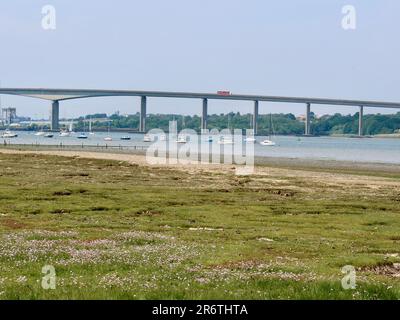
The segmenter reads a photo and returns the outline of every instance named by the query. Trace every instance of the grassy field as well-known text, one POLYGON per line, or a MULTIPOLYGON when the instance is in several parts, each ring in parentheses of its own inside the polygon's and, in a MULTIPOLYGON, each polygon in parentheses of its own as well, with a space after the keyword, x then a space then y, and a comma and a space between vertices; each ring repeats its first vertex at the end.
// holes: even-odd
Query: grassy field
POLYGON ((317 172, 266 167, 252 177, 237 177, 232 171, 204 170, 179 170, 175 168, 155 168, 115 161, 23 154, 0 154, 0 299, 315 299, 400 299, 400 176, 367 172, 317 172), (46 265, 54 265, 57 275, 56 290, 45 290, 41 288, 42 267, 46 265), (343 290, 341 267, 352 264, 357 270, 357 289, 343 290))

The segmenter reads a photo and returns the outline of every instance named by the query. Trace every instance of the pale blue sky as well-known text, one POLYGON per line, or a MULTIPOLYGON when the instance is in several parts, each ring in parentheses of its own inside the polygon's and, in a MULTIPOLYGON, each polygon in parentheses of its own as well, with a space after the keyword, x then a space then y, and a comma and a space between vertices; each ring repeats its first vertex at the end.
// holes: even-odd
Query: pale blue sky
MULTIPOLYGON (((15 0, 0 2, 0 78, 3 87, 42 87, 157 90, 211 92, 226 88, 234 93, 400 101, 400 42, 398 36, 400 28, 400 2, 396 0, 301 0, 241 0, 167 0, 115 0, 111 1, 97 0, 74 1, 60 0, 15 0), (42 6, 47 4, 54 5, 57 13, 57 30, 47 32, 41 28, 42 6), (357 30, 345 31, 341 28, 342 8, 347 3, 357 8, 357 30)), ((135 98, 107 98, 71 101, 61 103, 61 116, 69 116, 97 112, 111 113, 117 109, 126 114, 139 111, 139 100, 135 98)), ((148 113, 178 112, 188 114, 200 113, 201 101, 189 100, 150 99, 148 113)), ((3 96, 1 104, 18 107, 18 114, 47 116, 49 102, 17 97, 3 96)), ((250 112, 252 105, 248 102, 230 102, 210 101, 210 114, 231 111, 250 112)), ((261 103, 261 113, 280 112, 304 113, 304 106, 294 105, 261 103)), ((357 112, 357 108, 316 106, 312 109, 318 113, 357 112)))

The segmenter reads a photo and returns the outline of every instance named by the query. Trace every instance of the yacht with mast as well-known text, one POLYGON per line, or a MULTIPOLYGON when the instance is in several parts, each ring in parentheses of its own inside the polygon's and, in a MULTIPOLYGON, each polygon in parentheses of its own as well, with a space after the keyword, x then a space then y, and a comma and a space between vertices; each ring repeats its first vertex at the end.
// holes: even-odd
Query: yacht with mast
POLYGON ((4 138, 14 138, 18 137, 18 134, 12 132, 8 129, 6 130, 5 130, 1 137, 4 138))
POLYGON ((108 136, 103 139, 106 141, 111 141, 113 140, 110 134, 110 130, 111 124, 109 121, 108 126, 108 136))
POLYGON ((270 114, 270 118, 269 131, 269 139, 263 140, 265 141, 260 142, 261 145, 266 146, 276 146, 276 144, 273 140, 272 142, 273 127, 272 118, 272 114, 270 114))
POLYGON ((246 137, 244 140, 246 143, 256 143, 255 132, 255 128, 253 128, 252 120, 252 116, 250 114, 250 129, 252 130, 252 134, 246 137))
POLYGON ((85 122, 83 122, 84 129, 83 132, 80 133, 77 138, 80 139, 88 139, 88 136, 85 131, 85 122))
POLYGON ((234 143, 232 136, 232 131, 230 121, 230 113, 228 116, 228 125, 229 135, 220 137, 220 139, 217 143, 221 145, 233 145, 234 143))
POLYGON ((147 135, 144 135, 143 142, 144 142, 148 143, 153 141, 153 139, 149 134, 145 134, 147 135))
POLYGON ((94 132, 92 130, 92 119, 90 116, 89 121, 89 135, 94 135, 94 132))
POLYGON ((231 136, 222 136, 218 142, 218 144, 223 145, 233 145, 234 143, 234 142, 231 136))
POLYGON ((46 133, 43 129, 42 127, 38 132, 35 133, 35 136, 45 136, 46 134, 46 133))
POLYGON ((72 135, 73 133, 74 135, 73 128, 73 121, 72 119, 69 125, 69 128, 66 130, 62 130, 60 133, 60 137, 68 137, 72 135))

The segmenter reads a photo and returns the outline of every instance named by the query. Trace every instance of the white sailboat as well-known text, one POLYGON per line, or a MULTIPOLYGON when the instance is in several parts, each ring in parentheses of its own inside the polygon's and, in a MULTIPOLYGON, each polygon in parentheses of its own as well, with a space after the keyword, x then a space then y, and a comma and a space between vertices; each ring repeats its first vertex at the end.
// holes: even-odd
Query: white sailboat
POLYGON ((270 140, 267 139, 259 143, 262 145, 265 146, 276 146, 276 143, 270 140))
POLYGON ((77 137, 77 139, 88 139, 88 137, 86 133, 85 134, 85 124, 83 121, 84 131, 84 132, 81 132, 77 137))
POLYGON ((60 133, 60 137, 68 137, 76 133, 74 132, 73 131, 73 121, 72 119, 67 130, 62 130, 60 133))
POLYGON ((94 132, 92 130, 92 120, 90 116, 89 123, 89 135, 94 135, 94 132))
POLYGON ((263 140, 265 141, 260 142, 261 145, 266 146, 276 146, 276 144, 273 140, 272 142, 272 134, 273 130, 272 123, 272 114, 270 114, 270 118, 269 135, 269 139, 263 140))
POLYGON ((73 127, 74 123, 72 119, 69 126, 69 132, 72 134, 74 134, 73 127))
POLYGON ((45 136, 46 134, 46 132, 41 129, 41 130, 35 133, 35 136, 45 136))
POLYGON ((243 140, 247 143, 256 143, 256 139, 254 137, 250 136, 248 137, 247 137, 243 140))
MULTIPOLYGON (((233 145, 234 143, 232 136, 233 135, 228 135, 230 136, 222 136, 218 142, 218 144, 223 145, 233 145)), ((228 115, 228 129, 231 134, 232 130, 231 132, 230 120, 230 115, 228 115)))
POLYGON ((252 128, 252 133, 251 135, 246 137, 244 140, 246 143, 256 143, 256 139, 254 135, 255 130, 256 129, 251 127, 253 127, 252 123, 252 119, 250 115, 250 128, 252 128))
POLYGON ((70 132, 66 131, 61 131, 59 136, 62 137, 69 137, 70 136, 70 132))
POLYGON ((109 121, 108 130, 108 136, 103 139, 106 141, 112 141, 113 140, 111 136, 110 135, 110 127, 111 125, 109 121))
POLYGON ((143 142, 152 142, 153 140, 151 136, 147 134, 145 136, 144 134, 143 142))
POLYGON ((179 138, 175 141, 179 144, 186 144, 187 142, 187 137, 183 135, 177 137, 179 138))
POLYGON ((223 138, 222 136, 218 142, 218 144, 223 145, 233 145, 234 143, 233 139, 231 138, 233 137, 227 136, 223 136, 223 138))
POLYGON ((5 130, 1 137, 4 138, 14 138, 18 137, 18 134, 12 132, 8 129, 6 130, 5 130))

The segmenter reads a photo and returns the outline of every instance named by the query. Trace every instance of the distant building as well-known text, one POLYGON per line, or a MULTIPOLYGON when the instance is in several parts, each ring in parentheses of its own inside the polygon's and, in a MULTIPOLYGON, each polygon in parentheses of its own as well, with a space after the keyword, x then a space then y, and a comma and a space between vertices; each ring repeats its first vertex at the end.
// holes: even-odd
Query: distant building
POLYGON ((18 117, 16 113, 16 108, 2 108, 1 111, 1 116, 0 121, 3 125, 8 126, 19 124, 23 124, 24 122, 28 122, 32 119, 29 117, 18 117))
MULTIPOLYGON (((320 119, 322 116, 316 114, 312 112, 311 112, 310 116, 311 120, 318 119, 320 119)), ((306 122, 306 115, 301 115, 295 118, 297 119, 297 120, 301 122, 306 122)))
POLYGON ((13 123, 17 117, 16 112, 16 108, 2 108, 1 111, 1 118, 4 125, 9 125, 13 123))
POLYGON ((305 122, 306 120, 306 116, 305 115, 301 115, 296 118, 296 119, 301 122, 305 122))

